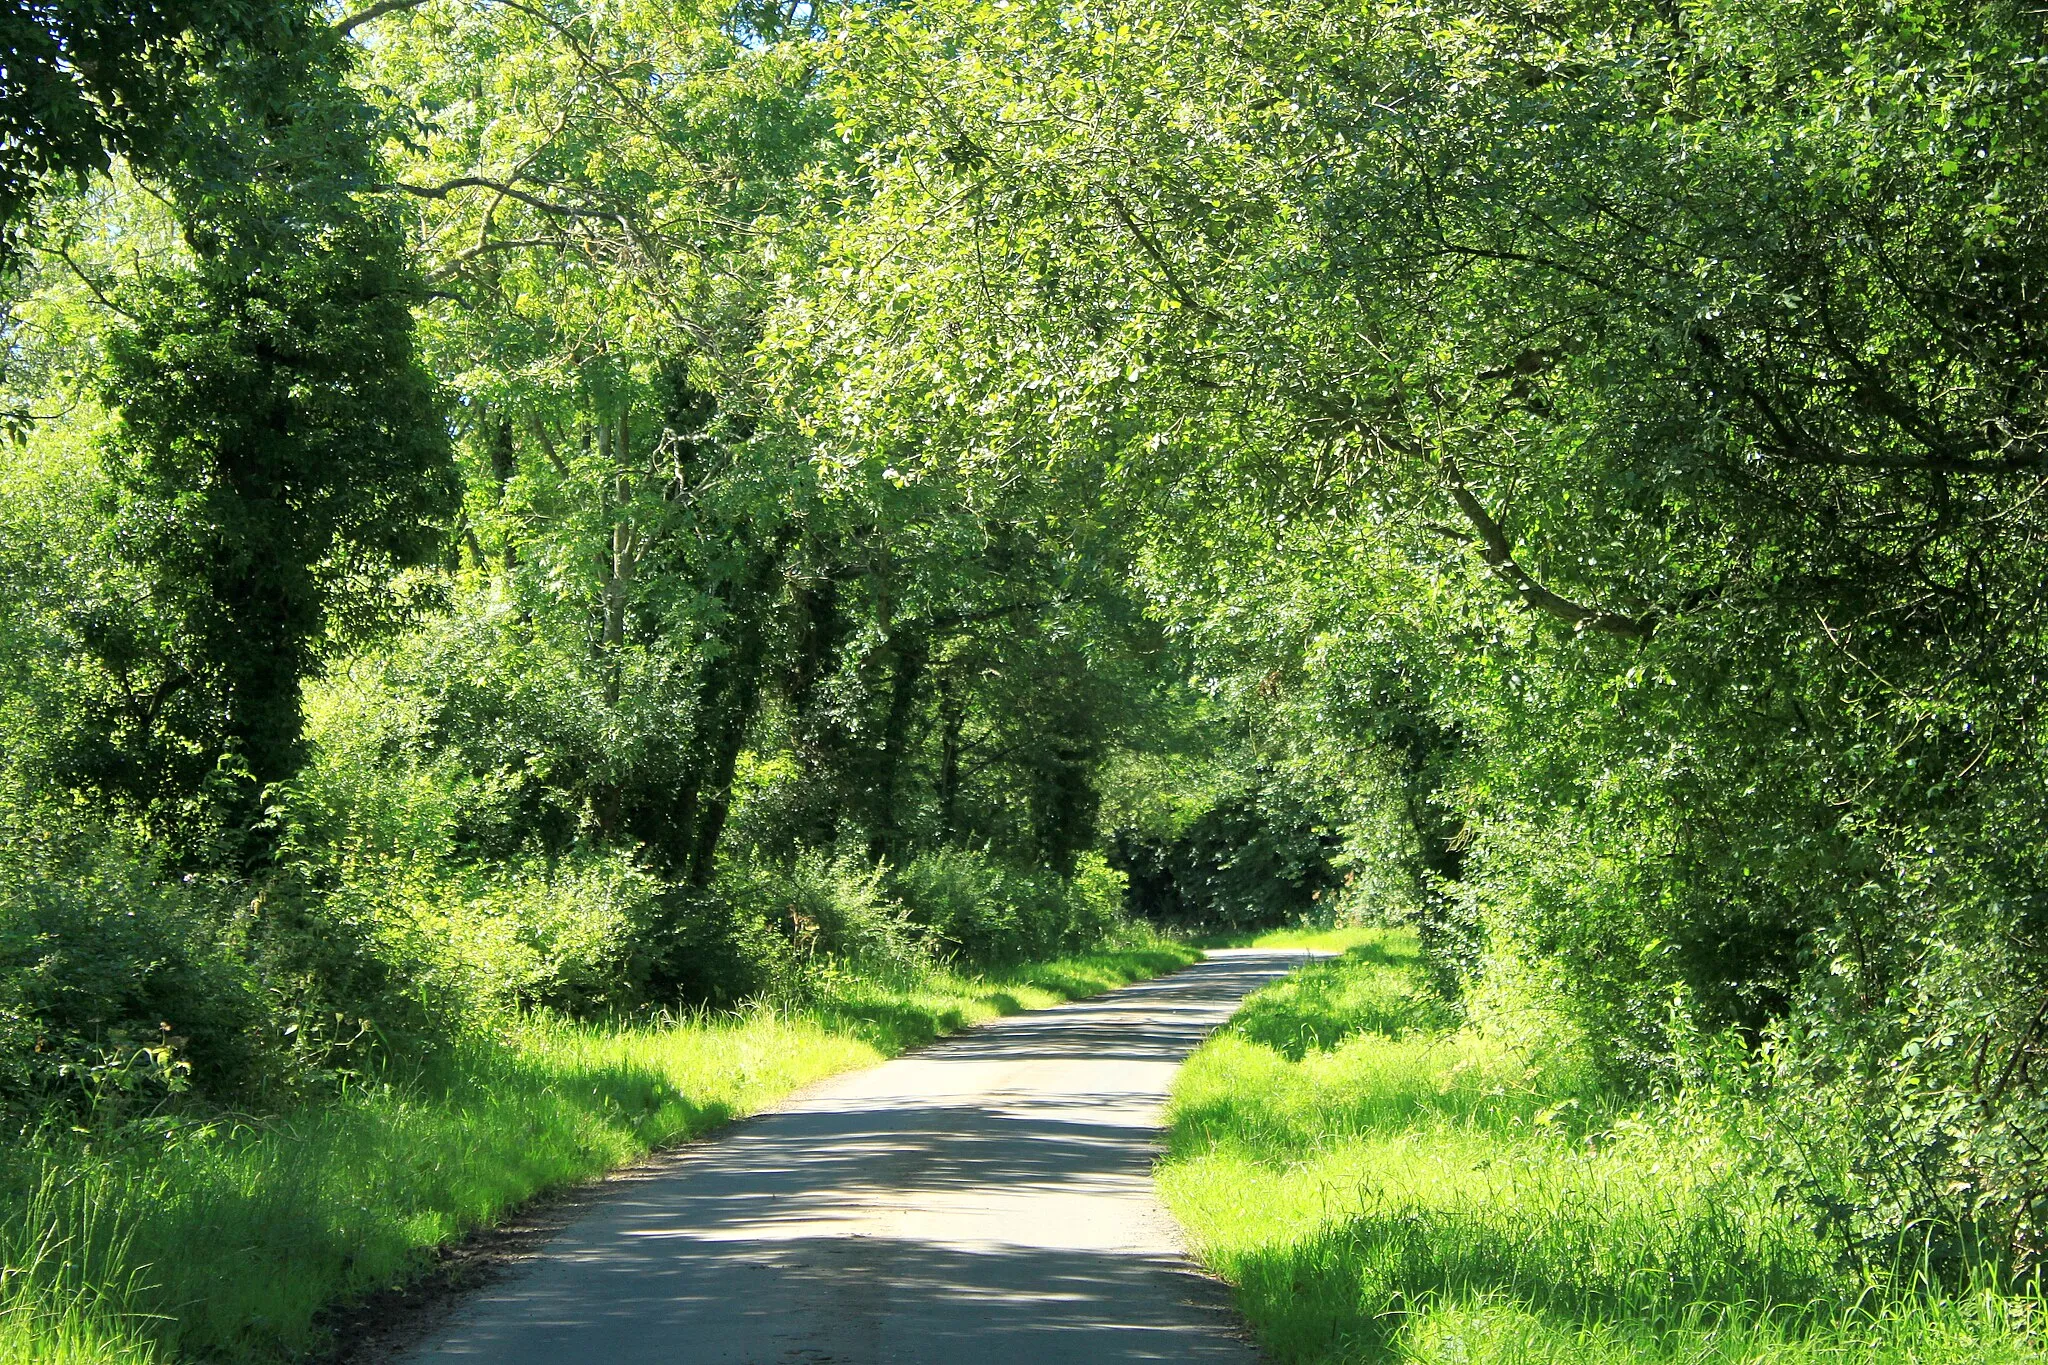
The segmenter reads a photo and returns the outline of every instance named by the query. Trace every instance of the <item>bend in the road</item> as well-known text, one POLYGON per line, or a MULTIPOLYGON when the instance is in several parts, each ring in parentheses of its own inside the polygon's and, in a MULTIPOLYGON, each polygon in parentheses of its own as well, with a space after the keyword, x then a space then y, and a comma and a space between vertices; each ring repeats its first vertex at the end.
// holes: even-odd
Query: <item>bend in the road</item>
POLYGON ((1301 951, 1226 950, 1185 971, 1065 1006, 1007 1018, 898 1060, 822 1083, 773 1112, 637 1173, 526 1271, 482 1294, 413 1359, 480 1358, 516 1365, 569 1362, 859 1362, 1215 1361, 1240 1365, 1253 1360, 1216 1285, 1192 1271, 1149 1182, 1161 1109, 1177 1064, 1234 1010, 1242 996, 1302 962, 1301 951))

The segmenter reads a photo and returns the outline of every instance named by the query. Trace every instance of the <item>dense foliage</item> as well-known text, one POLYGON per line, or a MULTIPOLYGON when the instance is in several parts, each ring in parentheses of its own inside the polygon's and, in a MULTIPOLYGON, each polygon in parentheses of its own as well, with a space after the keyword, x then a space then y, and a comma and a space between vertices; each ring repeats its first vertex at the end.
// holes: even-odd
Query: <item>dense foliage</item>
POLYGON ((0 464, 0 1023, 38 1059, 0 1067, 9 1112, 285 1096, 427 1049, 508 1004, 603 1014, 800 990, 838 962, 1014 961, 1100 937, 1121 912, 1227 927, 1359 913, 1411 920, 1446 1001, 1511 984, 1557 1002, 1605 1087, 1638 1096, 1712 1084, 1773 1181, 1854 1260, 1914 1229, 1941 1276, 1983 1261, 2030 1275, 2048 1237, 2048 791, 2042 790, 2048 93, 2038 13, 2012 0, 1918 7, 1889 0, 1422 0, 1342 6, 947 0, 900 5, 400 1, 338 20, 304 5, 34 5, 0 23, 0 263, 8 272, 3 408, 21 438, 0 464))
POLYGON ((1617 1082, 1648 1086, 1673 1063, 1674 1030, 1735 1028, 1760 1060, 1757 1082, 1831 1107, 1790 1142, 1821 1206, 1873 1238, 1928 1217, 2033 1252, 2041 1176, 2039 768, 2040 141, 2044 103, 2034 19, 2016 7, 1764 4, 1384 6, 1361 12, 1194 4, 1167 7, 931 4, 863 19, 845 39, 847 116, 869 139, 870 207, 837 246, 862 283, 806 313, 804 351, 861 358, 828 427, 907 445, 930 411, 965 413, 974 430, 929 459, 1002 465, 1018 452, 1099 472, 1141 521, 1139 577, 1207 674, 1296 762, 1407 815, 1415 904, 1433 951, 1467 979, 1511 958, 1549 974, 1617 1082))

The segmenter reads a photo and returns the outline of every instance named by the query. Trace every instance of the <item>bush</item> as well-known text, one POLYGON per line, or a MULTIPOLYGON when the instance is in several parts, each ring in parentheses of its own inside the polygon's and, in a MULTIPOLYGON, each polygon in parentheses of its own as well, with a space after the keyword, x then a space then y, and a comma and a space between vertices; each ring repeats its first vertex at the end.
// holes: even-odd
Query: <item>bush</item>
POLYGON ((290 1084, 300 1086, 345 1078, 380 1064, 392 1050, 413 1051, 437 1037, 440 1022, 427 1003, 420 961, 391 951, 373 908, 359 899, 322 894, 289 866, 240 894, 240 904, 230 921, 230 946, 255 975, 264 995, 266 1026, 285 1050, 290 1084))
POLYGON ((1126 879, 1097 853, 1082 855, 1073 878, 1064 880, 1049 872, 1023 870, 971 850, 939 849, 919 856, 894 876, 895 887, 914 922, 927 928, 945 950, 974 965, 995 965, 1033 957, 1048 957, 1095 942, 1108 935, 1120 920, 1126 879))
POLYGON ((287 849, 303 880, 331 903, 333 919, 366 927, 376 960, 433 983, 442 1029, 461 1028, 468 1013, 540 1005, 584 1017, 646 1004, 659 974, 657 929, 674 909, 672 891, 625 852, 532 837, 524 847, 505 848, 502 836, 530 796, 514 776, 475 775, 444 756, 423 758, 408 728, 418 717, 374 705, 380 694, 367 685, 325 687, 312 709, 319 746, 289 792, 287 849))
POLYGON ((1125 912, 1129 886, 1127 874, 1111 864, 1103 854, 1091 851, 1078 856, 1074 873, 1065 883, 1069 910, 1068 946, 1083 947, 1108 939, 1127 923, 1125 912))
POLYGON ((432 868, 425 879, 393 866, 359 869, 336 898, 371 907, 391 956, 418 959, 421 972, 457 1008, 487 1016, 506 1008, 545 1007, 583 1018, 647 1004, 656 966, 655 926, 662 917, 666 887, 624 852, 581 850, 550 865, 536 857, 504 867, 450 864, 432 868))
POLYGON ((903 905, 886 895, 884 870, 844 854, 831 858, 812 850, 785 864, 728 863, 714 889, 772 972, 802 971, 823 958, 877 967, 914 969, 929 963, 929 935, 910 919, 903 905))
POLYGON ((76 866, 0 874, 0 1105, 15 1113, 96 1111, 106 1118, 150 1108, 186 1091, 215 1100, 241 1100, 275 1077, 263 994, 257 975, 224 944, 202 885, 161 880, 153 866, 107 847, 76 866))

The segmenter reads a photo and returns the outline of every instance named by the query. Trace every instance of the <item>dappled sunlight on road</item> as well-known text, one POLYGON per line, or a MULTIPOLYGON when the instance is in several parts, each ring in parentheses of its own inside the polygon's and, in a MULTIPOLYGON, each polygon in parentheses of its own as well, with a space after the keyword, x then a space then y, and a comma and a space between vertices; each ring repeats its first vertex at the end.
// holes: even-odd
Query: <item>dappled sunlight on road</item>
POLYGON ((1302 961, 1300 950, 1227 950, 1186 971, 1063 1007, 1010 1018, 891 1063, 822 1084, 770 1114, 632 1176, 527 1271, 481 1295, 417 1359, 463 1356, 503 1361, 861 1362, 1251 1360, 1220 1286, 1192 1271, 1149 1182, 1161 1109, 1176 1066, 1251 991, 1302 961))

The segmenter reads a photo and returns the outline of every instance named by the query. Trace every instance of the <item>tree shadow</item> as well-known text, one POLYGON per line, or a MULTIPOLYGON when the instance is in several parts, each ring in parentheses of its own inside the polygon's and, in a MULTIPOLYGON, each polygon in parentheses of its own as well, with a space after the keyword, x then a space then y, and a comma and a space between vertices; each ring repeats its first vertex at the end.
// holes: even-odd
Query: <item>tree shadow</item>
POLYGON ((1438 1304, 1502 1302, 1557 1325, 1568 1339, 1598 1325, 1623 1321, 1654 1334, 1698 1323, 1698 1314, 1724 1304, 1795 1336, 1839 1310, 1831 1280, 1809 1263, 1774 1254, 1768 1245, 1734 1243, 1713 1219, 1653 1242, 1625 1248, 1602 1240, 1592 1223, 1505 1216, 1497 1220, 1462 1211, 1407 1209, 1361 1214, 1327 1226, 1291 1244, 1265 1247, 1232 1258, 1239 1307, 1260 1326, 1261 1342, 1281 1358, 1341 1358, 1376 1362, 1406 1359, 1397 1339, 1415 1314, 1438 1304))
POLYGON ((625 1176, 528 1271, 480 1296, 418 1360, 463 1356, 509 1362, 603 1360, 1008 1362, 1251 1361, 1219 1285, 1191 1272, 1152 1219, 1151 1167, 1158 1154, 1157 1114, 1171 1068, 1227 1017, 1242 994, 1285 973, 1294 963, 1277 954, 1249 954, 1062 1007, 1010 1017, 926 1048, 905 1071, 858 1073, 726 1134, 625 1176))
POLYGON ((599 1360, 627 1365, 683 1360, 748 1365, 830 1361, 846 1365, 1038 1365, 1055 1360, 1107 1365, 1142 1362, 1208 1362, 1249 1365, 1256 1357, 1236 1328, 1226 1287, 1188 1271, 1176 1258, 1023 1246, 947 1246, 911 1239, 814 1236, 726 1241, 707 1257, 685 1238, 647 1238, 601 1264, 558 1259, 480 1296, 444 1337, 408 1360, 483 1359, 510 1365, 599 1360))

